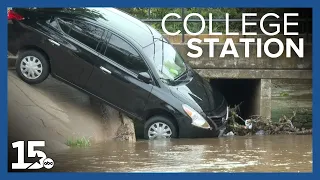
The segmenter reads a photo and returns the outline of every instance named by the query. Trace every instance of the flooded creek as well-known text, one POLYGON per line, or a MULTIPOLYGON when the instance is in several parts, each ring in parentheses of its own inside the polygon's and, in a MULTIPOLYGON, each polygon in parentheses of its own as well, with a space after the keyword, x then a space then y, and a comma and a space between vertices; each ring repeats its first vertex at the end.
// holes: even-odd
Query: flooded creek
POLYGON ((55 162, 55 166, 50 170, 55 171, 114 172, 312 172, 312 136, 308 135, 282 135, 280 136, 262 136, 240 137, 228 137, 212 139, 178 139, 151 141, 140 140, 135 143, 129 144, 125 142, 111 142, 100 144, 96 144, 86 148, 73 148, 51 155, 55 162))

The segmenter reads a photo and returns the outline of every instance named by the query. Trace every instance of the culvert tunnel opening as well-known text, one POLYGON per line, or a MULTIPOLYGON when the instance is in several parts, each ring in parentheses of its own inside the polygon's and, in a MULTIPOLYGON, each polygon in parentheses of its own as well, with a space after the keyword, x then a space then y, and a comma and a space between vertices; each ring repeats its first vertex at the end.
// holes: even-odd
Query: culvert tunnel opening
MULTIPOLYGON (((233 107, 240 104, 238 113, 243 119, 247 119, 254 115, 259 115, 260 113, 260 90, 261 84, 259 79, 210 79, 210 83, 213 88, 215 88, 221 92, 227 100, 229 107, 233 107)), ((242 120, 238 122, 243 124, 242 120)))
MULTIPOLYGON (((254 115, 260 115, 260 99, 261 79, 208 79, 212 87, 215 88, 221 92, 227 100, 229 107, 233 107, 240 104, 239 109, 239 114, 243 119, 247 119, 254 115)), ((137 139, 143 139, 143 131, 144 124, 139 121, 134 121, 135 125, 135 131, 137 139)), ((244 123, 239 120, 238 123, 244 123)))

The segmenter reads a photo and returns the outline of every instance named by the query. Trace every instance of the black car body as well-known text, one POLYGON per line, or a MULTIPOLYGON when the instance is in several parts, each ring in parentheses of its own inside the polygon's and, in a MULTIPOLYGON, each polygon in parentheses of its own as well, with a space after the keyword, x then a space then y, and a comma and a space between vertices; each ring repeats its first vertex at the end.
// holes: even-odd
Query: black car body
POLYGON ((123 12, 112 8, 14 8, 8 12, 8 51, 13 54, 18 54, 16 68, 19 76, 26 82, 32 84, 42 82, 50 72, 52 76, 104 101, 109 105, 124 113, 133 119, 142 121, 145 125, 145 137, 150 139, 157 129, 165 137, 193 137, 216 136, 218 131, 224 128, 228 114, 227 102, 223 96, 186 64, 170 43, 154 28, 123 12))

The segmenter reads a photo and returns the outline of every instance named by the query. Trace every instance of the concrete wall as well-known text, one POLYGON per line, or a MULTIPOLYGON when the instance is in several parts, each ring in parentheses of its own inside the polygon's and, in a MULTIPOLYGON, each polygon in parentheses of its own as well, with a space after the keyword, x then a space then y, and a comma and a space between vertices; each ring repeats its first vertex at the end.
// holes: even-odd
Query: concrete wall
POLYGON ((272 79, 271 83, 272 83, 271 105, 272 119, 279 119, 283 115, 290 117, 293 115, 293 111, 297 111, 296 117, 294 123, 295 125, 300 126, 303 122, 305 127, 312 127, 312 80, 300 79, 272 79))
MULTIPOLYGON (((261 81, 254 90, 247 89, 252 92, 252 99, 248 100, 253 107, 252 112, 259 112, 262 117, 278 120, 283 115, 291 117, 293 110, 301 109, 297 113, 297 119, 304 120, 311 119, 312 113, 312 45, 307 43, 304 48, 305 53, 304 58, 300 58, 292 52, 292 58, 285 58, 285 52, 278 58, 273 59, 268 57, 263 53, 261 58, 256 58, 256 45, 251 45, 250 50, 250 58, 244 58, 244 45, 239 43, 235 44, 240 57, 238 58, 228 55, 224 58, 220 58, 219 56, 223 46, 223 42, 215 45, 215 57, 209 58, 209 44, 204 43, 199 46, 203 49, 203 53, 200 58, 194 59, 187 56, 187 54, 190 50, 186 43, 173 43, 176 48, 191 67, 195 69, 200 75, 209 79, 256 79, 261 81), (288 96, 284 92, 290 92, 288 96)), ((169 41, 176 42, 181 41, 181 37, 169 37, 169 41)), ((232 36, 234 42, 238 42, 239 36, 232 36)), ((224 42, 226 36, 219 36, 220 41, 224 42)), ((201 39, 208 37, 207 35, 201 35, 197 37, 201 39)), ((277 49, 277 45, 271 45, 269 49, 277 49)), ((186 41, 191 37, 186 36, 186 41)))
MULTIPOLYGON (((256 58, 256 46, 251 44, 250 51, 250 58, 244 58, 244 45, 240 44, 235 44, 239 54, 239 58, 235 58, 231 55, 227 55, 226 57, 222 58, 219 57, 223 44, 217 44, 214 49, 215 57, 211 58, 209 56, 209 44, 202 44, 199 46, 203 49, 203 53, 200 58, 196 59, 188 57, 187 54, 190 50, 186 44, 173 44, 187 62, 203 76, 210 78, 233 78, 256 79, 277 79, 281 78, 296 79, 304 78, 303 79, 312 79, 312 45, 305 45, 305 58, 300 58, 295 55, 290 58, 285 58, 285 52, 278 58, 274 59, 267 57, 263 52, 261 58, 256 58)), ((271 45, 271 48, 278 48, 274 45, 271 45)))

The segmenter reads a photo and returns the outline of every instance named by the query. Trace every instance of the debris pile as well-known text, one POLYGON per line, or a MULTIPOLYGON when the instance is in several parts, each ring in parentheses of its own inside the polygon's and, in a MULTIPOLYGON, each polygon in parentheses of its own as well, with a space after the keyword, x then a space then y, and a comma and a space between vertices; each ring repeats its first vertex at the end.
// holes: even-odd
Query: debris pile
POLYGON ((291 117, 287 117, 284 115, 277 121, 271 121, 271 119, 266 119, 260 116, 252 116, 248 119, 243 119, 239 114, 239 105, 236 106, 230 109, 230 115, 229 119, 224 136, 231 136, 235 135, 239 136, 256 135, 263 135, 286 134, 297 134, 299 135, 312 134, 312 129, 298 128, 293 125, 293 121, 295 120, 296 115, 296 111, 293 111, 293 115, 291 117))

